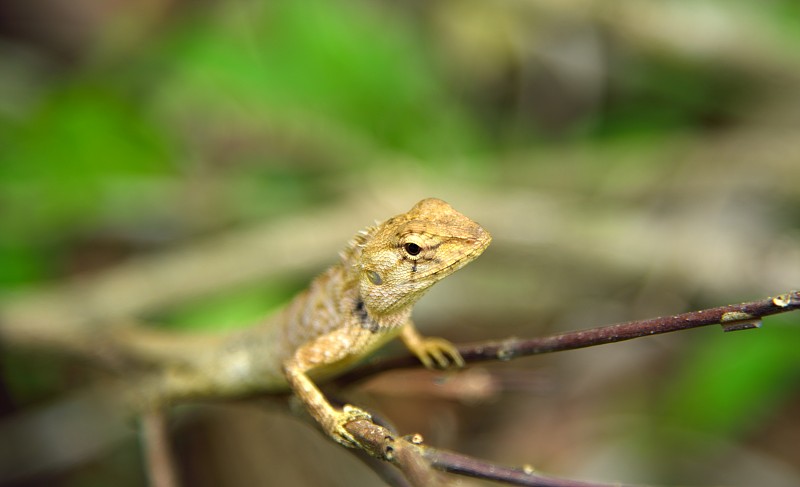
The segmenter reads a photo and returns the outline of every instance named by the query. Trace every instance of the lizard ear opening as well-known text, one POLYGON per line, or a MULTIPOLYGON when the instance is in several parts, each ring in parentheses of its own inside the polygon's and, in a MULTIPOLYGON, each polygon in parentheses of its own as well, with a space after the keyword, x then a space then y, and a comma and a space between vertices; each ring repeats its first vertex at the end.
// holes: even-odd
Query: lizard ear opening
POLYGON ((367 277, 370 282, 375 285, 381 285, 383 282, 381 277, 377 272, 373 271, 369 270, 371 271, 367 271, 367 277))

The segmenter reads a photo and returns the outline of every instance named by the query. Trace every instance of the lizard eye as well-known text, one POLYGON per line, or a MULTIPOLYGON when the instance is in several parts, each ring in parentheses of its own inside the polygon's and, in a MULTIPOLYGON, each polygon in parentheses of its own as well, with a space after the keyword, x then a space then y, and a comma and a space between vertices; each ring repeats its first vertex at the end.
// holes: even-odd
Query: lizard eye
POLYGON ((405 244, 404 243, 403 249, 411 256, 416 256, 421 252, 422 248, 418 245, 414 243, 410 242, 405 244))

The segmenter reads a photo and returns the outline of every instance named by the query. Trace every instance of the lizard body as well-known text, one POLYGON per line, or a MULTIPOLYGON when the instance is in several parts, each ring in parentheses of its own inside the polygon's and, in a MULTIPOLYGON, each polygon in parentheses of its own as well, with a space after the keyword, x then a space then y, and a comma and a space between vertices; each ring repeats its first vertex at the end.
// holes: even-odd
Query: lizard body
POLYGON ((154 404, 194 395, 230 395, 256 391, 277 391, 291 389, 330 436, 342 444, 355 447, 355 441, 343 427, 350 421, 370 418, 367 413, 349 405, 340 410, 330 404, 314 383, 334 376, 393 338, 400 336, 406 345, 428 367, 464 364, 453 345, 442 339, 420 337, 410 318, 413 305, 430 286, 478 257, 489 244, 492 238, 487 231, 443 201, 431 198, 420 201, 409 211, 359 232, 340 255, 341 261, 315 279, 279 313, 261 325, 211 339, 198 339, 195 344, 167 345, 161 340, 130 336, 124 342, 141 356, 169 356, 173 365, 161 380, 154 404), (162 348, 152 347, 154 340, 162 348))

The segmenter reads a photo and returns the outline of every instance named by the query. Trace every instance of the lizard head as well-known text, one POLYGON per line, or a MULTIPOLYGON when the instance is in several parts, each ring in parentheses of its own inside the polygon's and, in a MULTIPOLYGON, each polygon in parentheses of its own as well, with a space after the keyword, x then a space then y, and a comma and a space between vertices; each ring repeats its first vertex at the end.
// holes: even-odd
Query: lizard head
POLYGON ((360 296, 369 312, 374 315, 397 313, 408 309, 432 285, 477 258, 491 242, 491 235, 478 224, 454 209, 442 200, 430 198, 421 201, 406 213, 395 216, 373 228, 365 237, 362 245, 358 267, 360 296))

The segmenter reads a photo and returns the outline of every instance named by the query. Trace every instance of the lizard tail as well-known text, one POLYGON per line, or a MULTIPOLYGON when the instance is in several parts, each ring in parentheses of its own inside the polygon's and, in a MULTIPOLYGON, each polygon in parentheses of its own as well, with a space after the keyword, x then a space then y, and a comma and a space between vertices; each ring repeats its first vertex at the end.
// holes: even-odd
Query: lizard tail
POLYGON ((208 355, 222 340, 222 334, 211 334, 183 333, 156 329, 134 325, 115 328, 106 338, 106 345, 109 351, 121 358, 143 364, 162 366, 172 364, 183 364, 194 363, 199 359, 208 355))

